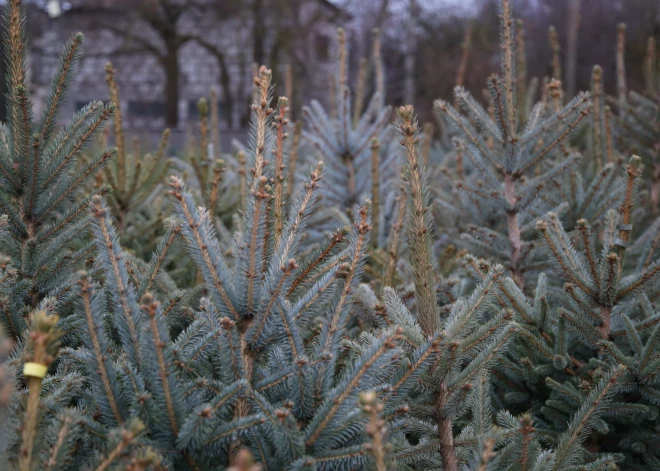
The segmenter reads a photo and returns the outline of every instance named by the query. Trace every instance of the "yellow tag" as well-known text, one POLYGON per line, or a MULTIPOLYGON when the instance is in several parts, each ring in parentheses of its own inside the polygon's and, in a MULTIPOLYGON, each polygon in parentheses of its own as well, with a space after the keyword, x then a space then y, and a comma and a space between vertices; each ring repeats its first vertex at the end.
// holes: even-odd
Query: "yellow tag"
POLYGON ((44 378, 48 369, 45 365, 37 363, 31 362, 27 362, 24 366, 24 375, 27 376, 40 378, 44 378))

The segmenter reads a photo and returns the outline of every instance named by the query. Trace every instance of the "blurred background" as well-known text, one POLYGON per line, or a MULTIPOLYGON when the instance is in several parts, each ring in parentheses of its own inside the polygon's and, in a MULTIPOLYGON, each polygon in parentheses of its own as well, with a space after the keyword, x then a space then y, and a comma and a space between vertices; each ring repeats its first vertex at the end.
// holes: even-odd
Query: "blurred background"
MULTIPOLYGON (((104 80, 104 65, 110 60, 117 72, 126 124, 131 131, 149 133, 169 127, 178 132, 197 119, 197 100, 216 88, 223 135, 238 135, 245 130, 251 93, 254 64, 264 64, 273 69, 276 94, 290 94, 294 119, 300 116, 300 108, 311 99, 328 100, 329 85, 336 66, 337 27, 346 29, 350 51, 350 75, 355 82, 361 59, 372 55, 373 28, 380 29, 387 90, 386 102, 393 104, 414 103, 422 120, 432 119, 431 108, 433 98, 450 98, 454 87, 458 82, 480 97, 487 75, 498 70, 499 52, 498 0, 31 0, 25 0, 28 11, 29 64, 36 109, 46 96, 46 87, 56 65, 62 44, 73 32, 82 31, 85 36, 85 52, 65 117, 91 100, 109 98, 104 80)), ((551 26, 556 27, 562 76, 567 94, 588 89, 592 67, 596 64, 603 66, 606 91, 615 95, 615 54, 618 23, 625 23, 627 84, 630 90, 640 90, 643 82, 643 61, 648 37, 660 38, 660 0, 515 0, 514 17, 523 20, 528 78, 552 76, 552 53, 548 31, 551 26)))

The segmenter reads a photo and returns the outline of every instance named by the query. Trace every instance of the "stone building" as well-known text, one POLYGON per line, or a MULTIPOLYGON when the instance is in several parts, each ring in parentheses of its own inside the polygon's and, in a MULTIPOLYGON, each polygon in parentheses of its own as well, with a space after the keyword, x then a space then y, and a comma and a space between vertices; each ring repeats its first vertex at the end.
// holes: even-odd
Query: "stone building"
MULTIPOLYGON (((285 64, 291 64, 294 87, 293 100, 295 110, 311 98, 324 95, 335 64, 333 50, 337 27, 348 21, 348 16, 327 0, 276 0, 295 5, 295 14, 270 15, 257 19, 241 11, 232 11, 224 15, 222 9, 223 0, 199 0, 198 8, 182 13, 176 24, 176 32, 181 42, 178 52, 177 91, 178 128, 183 129, 187 123, 197 117, 196 103, 200 97, 208 97, 212 86, 217 89, 223 130, 245 128, 252 87, 253 59, 253 35, 257 27, 261 28, 264 61, 273 60, 274 64, 264 64, 273 68, 279 94, 284 92, 285 64)), ((106 100, 108 95, 104 75, 105 64, 110 60, 116 70, 126 124, 133 130, 157 130, 166 127, 167 76, 163 58, 167 47, 145 18, 131 12, 131 3, 166 1, 162 0, 72 0, 61 4, 61 14, 54 18, 42 11, 41 17, 30 26, 29 60, 31 79, 38 105, 46 95, 48 82, 56 67, 62 45, 72 33, 80 31, 85 35, 84 51, 71 96, 62 116, 67 116, 91 100, 100 99, 106 100)), ((238 0, 239 9, 252 2, 238 0)))

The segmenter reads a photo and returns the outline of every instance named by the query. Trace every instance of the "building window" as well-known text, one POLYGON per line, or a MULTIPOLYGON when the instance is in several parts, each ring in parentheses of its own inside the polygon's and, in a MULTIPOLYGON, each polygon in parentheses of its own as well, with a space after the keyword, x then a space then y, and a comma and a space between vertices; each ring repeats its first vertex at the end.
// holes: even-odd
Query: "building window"
POLYGON ((165 116, 166 107, 164 102, 153 102, 133 101, 128 102, 128 111, 130 116, 136 118, 161 118, 165 116))
POLYGON ((331 45, 330 39, 324 35, 320 34, 315 37, 314 44, 315 52, 317 60, 321 60, 324 61, 329 59, 330 43, 331 45))

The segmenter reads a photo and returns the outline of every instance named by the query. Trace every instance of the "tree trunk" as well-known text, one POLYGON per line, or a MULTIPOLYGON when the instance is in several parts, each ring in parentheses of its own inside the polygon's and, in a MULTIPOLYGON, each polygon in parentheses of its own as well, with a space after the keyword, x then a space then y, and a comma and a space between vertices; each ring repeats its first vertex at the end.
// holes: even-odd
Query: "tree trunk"
POLYGON ((410 0, 409 8, 410 14, 407 36, 406 53, 404 57, 404 103, 414 105, 415 91, 415 70, 416 66, 415 61, 415 57, 417 48, 416 39, 417 6, 415 0, 410 0))
MULTIPOLYGON (((524 279, 523 274, 519 266, 520 259, 522 251, 522 244, 521 233, 516 212, 510 209, 507 213, 508 233, 511 245, 510 268, 512 272, 512 277, 518 286, 522 289, 524 288, 524 279)), ((515 184, 512 176, 508 173, 505 177, 504 188, 504 196, 512 209, 517 201, 515 191, 515 184)))
POLYGON ((577 52, 578 44, 578 37, 580 18, 580 0, 570 0, 569 5, 567 44, 566 71, 566 86, 567 96, 569 100, 575 95, 576 82, 577 52))
POLYGON ((265 42, 266 30, 264 20, 265 13, 264 10, 264 0, 253 0, 253 22, 254 20, 253 29, 253 62, 258 65, 256 66, 265 65, 263 62, 265 58, 265 42))
POLYGON ((458 467, 458 462, 453 437, 452 420, 445 416, 444 411, 448 398, 447 386, 442 382, 436 400, 437 425, 438 437, 440 441, 440 453, 444 471, 457 471, 458 467))
POLYGON ((220 70, 220 81, 223 92, 224 97, 226 120, 228 128, 233 128, 233 97, 231 89, 231 78, 225 65, 221 65, 220 70))
POLYGON ((177 127, 179 119, 178 107, 179 95, 179 78, 178 47, 174 45, 167 45, 166 55, 162 58, 166 77, 165 92, 166 101, 165 110, 165 117, 166 125, 173 128, 177 127))

